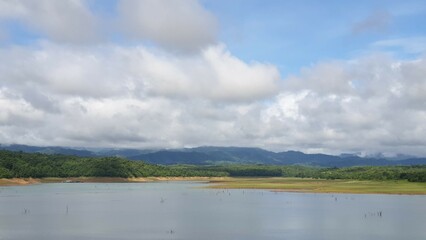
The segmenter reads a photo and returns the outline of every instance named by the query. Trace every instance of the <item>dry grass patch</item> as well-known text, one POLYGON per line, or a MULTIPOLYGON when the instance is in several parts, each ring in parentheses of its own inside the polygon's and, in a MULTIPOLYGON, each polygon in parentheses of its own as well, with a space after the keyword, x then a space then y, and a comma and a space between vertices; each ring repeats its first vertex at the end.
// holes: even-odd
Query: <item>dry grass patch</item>
POLYGON ((349 193, 372 194, 411 194, 426 195, 426 183, 420 183, 404 181, 365 181, 343 180, 306 179, 296 178, 232 178, 221 181, 212 181, 208 188, 241 189, 268 189, 276 191, 292 191, 305 192, 328 193, 349 193))

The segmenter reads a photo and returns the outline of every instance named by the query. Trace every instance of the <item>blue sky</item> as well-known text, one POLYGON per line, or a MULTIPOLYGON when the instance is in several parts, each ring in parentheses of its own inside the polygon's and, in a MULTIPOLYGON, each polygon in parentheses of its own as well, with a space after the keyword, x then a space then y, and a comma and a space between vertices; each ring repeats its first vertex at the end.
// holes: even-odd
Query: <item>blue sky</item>
MULTIPOLYGON (((301 67, 313 64, 324 59, 345 59, 352 58, 367 51, 378 50, 371 46, 374 42, 386 39, 393 39, 417 37, 426 35, 426 28, 420 23, 426 23, 425 2, 421 1, 202 1, 206 6, 217 14, 220 23, 223 28, 220 35, 221 40, 225 42, 234 54, 248 61, 262 61, 271 62, 278 65, 284 74, 295 72, 301 67), (360 32, 354 32, 355 26, 367 20, 372 18, 370 27, 366 26, 360 32), (374 20, 374 15, 385 15, 386 20, 381 21, 381 16, 374 20)), ((397 50, 395 54, 405 56, 405 53, 397 50)))
POLYGON ((260 147, 279 151, 292 149, 308 152, 338 153, 342 152, 426 155, 426 78, 426 4, 422 1, 341 1, 179 0, 136 1, 126 0, 68 0, 10 1, 0 0, 0 143, 18 143, 34 145, 57 145, 86 147, 134 147, 139 148, 162 147, 169 148, 207 145, 260 147))

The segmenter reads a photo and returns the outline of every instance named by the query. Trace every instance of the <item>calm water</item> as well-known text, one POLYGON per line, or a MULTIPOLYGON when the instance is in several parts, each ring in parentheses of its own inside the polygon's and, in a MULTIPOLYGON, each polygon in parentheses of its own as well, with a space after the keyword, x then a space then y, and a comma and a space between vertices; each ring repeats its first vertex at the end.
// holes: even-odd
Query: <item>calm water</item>
POLYGON ((235 239, 248 240, 254 239, 325 240, 357 239, 388 240, 397 239, 426 240, 426 196, 370 195, 284 193, 276 193, 260 190, 216 190, 200 189, 201 183, 176 182, 168 183, 129 183, 101 184, 77 183, 47 184, 13 187, 0 187, 0 240, 17 239, 46 240, 51 239, 176 239, 203 240, 235 239))

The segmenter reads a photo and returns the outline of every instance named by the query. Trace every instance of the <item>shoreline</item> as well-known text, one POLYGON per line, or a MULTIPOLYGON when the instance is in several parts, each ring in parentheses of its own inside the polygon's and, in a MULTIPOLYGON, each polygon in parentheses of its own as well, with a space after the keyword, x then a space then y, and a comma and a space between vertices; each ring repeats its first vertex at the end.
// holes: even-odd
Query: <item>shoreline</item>
POLYGON ((137 183, 152 182, 175 181, 200 181, 204 182, 217 181, 222 181, 226 179, 223 177, 145 177, 131 178, 109 177, 81 177, 59 178, 55 178, 51 177, 49 178, 9 178, 11 179, 4 178, 0 178, 0 187, 11 186, 21 186, 37 184, 50 183, 137 183))
POLYGON ((426 183, 411 182, 405 181, 372 181, 350 180, 330 180, 320 179, 286 178, 275 177, 269 178, 247 178, 225 177, 150 177, 128 178, 104 177, 75 177, 73 178, 22 178, 0 179, 0 187, 15 186, 22 186, 35 184, 52 183, 140 183, 155 182, 178 181, 195 181, 208 183, 208 185, 202 188, 215 189, 249 189, 268 190, 274 192, 316 193, 343 194, 375 194, 398 195, 426 195, 426 183))
POLYGON ((14 186, 29 185, 36 184, 40 183, 40 179, 36 178, 0 178, 0 187, 7 186, 14 186))

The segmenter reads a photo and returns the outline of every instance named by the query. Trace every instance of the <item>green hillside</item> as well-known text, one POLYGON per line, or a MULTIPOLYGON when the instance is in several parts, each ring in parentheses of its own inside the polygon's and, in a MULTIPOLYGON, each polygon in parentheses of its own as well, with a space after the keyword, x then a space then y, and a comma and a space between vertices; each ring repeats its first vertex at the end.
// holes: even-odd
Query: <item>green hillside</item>
POLYGON ((253 177, 292 177, 326 179, 382 180, 406 180, 416 182, 426 182, 426 165, 412 166, 390 166, 334 168, 309 167, 305 166, 239 165, 233 164, 217 166, 174 165, 168 166, 149 164, 142 161, 132 161, 117 157, 81 157, 61 155, 53 155, 38 153, 28 153, 8 151, 0 151, 0 178, 26 178, 30 177, 34 178, 57 177, 121 177, 125 178, 140 177, 168 177, 179 176, 184 177, 199 176, 212 177, 210 176, 253 177))

